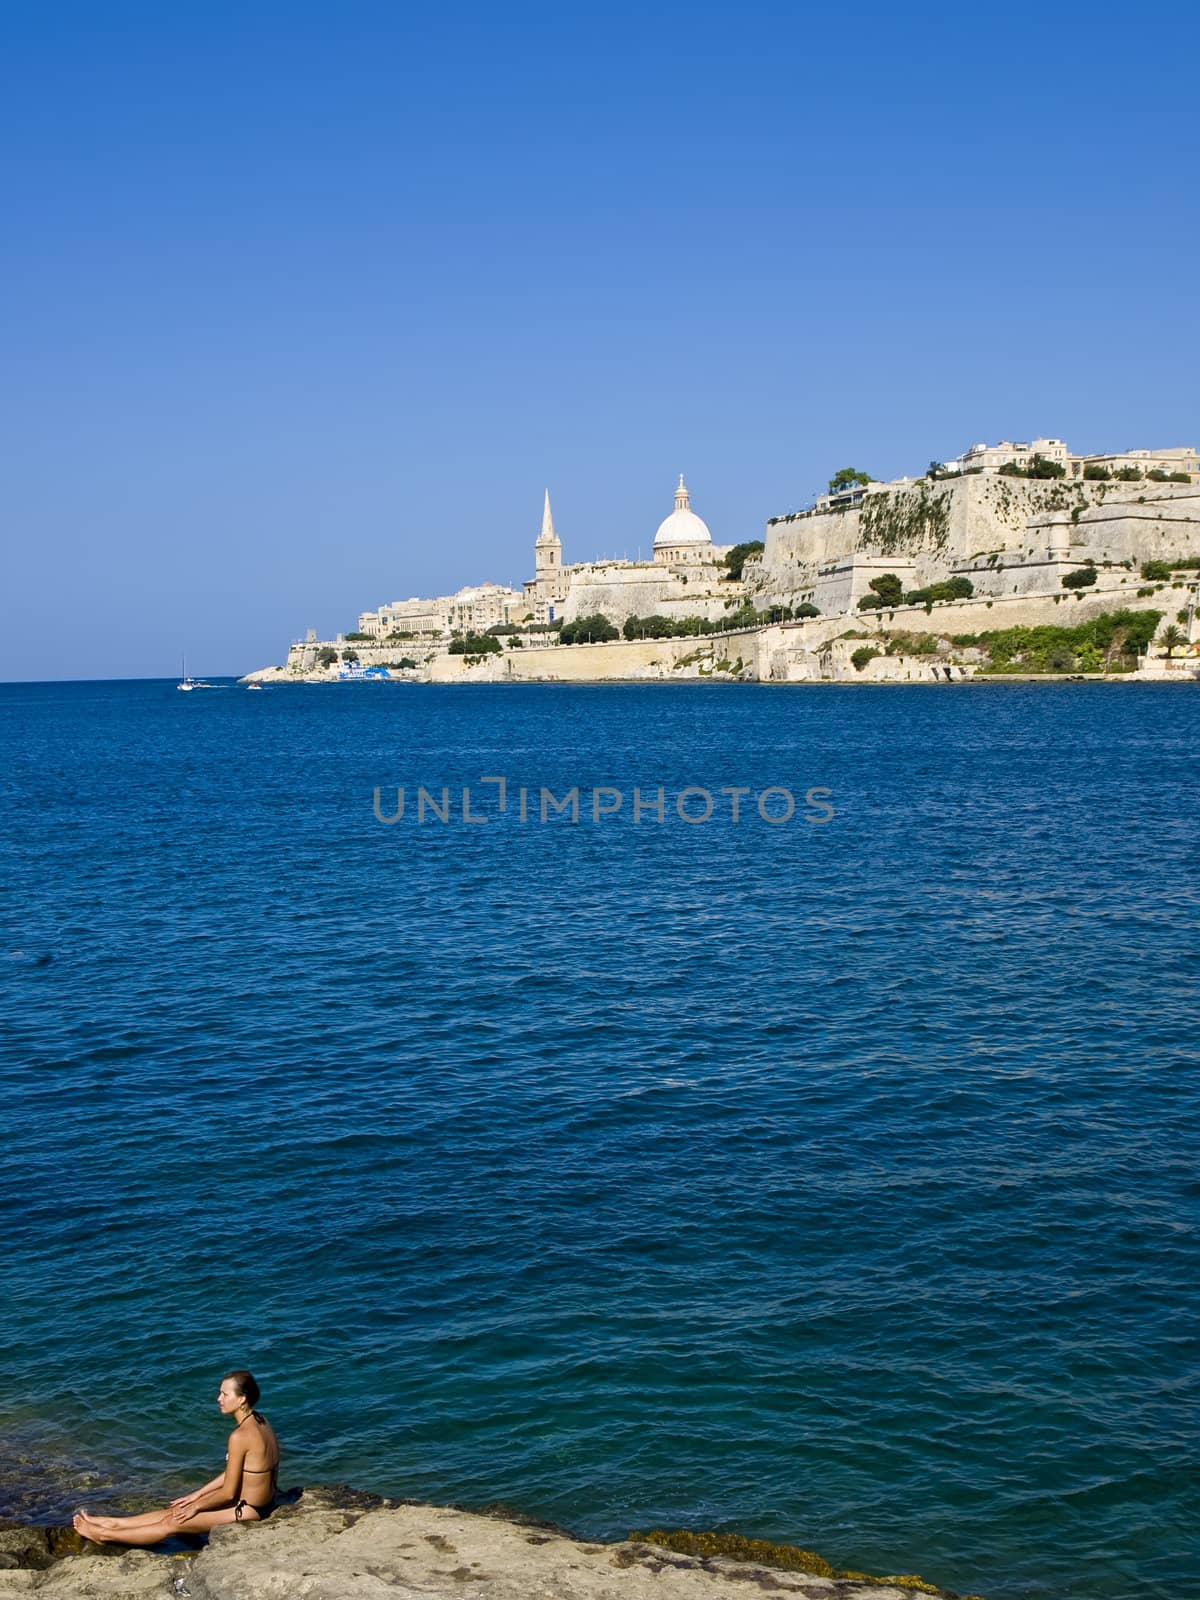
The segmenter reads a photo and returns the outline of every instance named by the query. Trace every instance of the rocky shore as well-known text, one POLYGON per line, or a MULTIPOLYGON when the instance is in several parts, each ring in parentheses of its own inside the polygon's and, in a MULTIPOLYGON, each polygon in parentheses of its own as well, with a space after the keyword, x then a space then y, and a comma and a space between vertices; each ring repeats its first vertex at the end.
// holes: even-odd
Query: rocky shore
POLYGON ((836 1571, 813 1552, 716 1535, 650 1533, 614 1544, 583 1540, 500 1507, 483 1514, 369 1496, 345 1489, 310 1488, 292 1495, 265 1524, 221 1527, 199 1549, 172 1553, 85 1546, 71 1531, 10 1523, 0 1529, 0 1600, 30 1597, 47 1600, 335 1600, 390 1596, 429 1600, 730 1600, 766 1592, 818 1600, 910 1600, 914 1592, 955 1600, 955 1596, 911 1576, 876 1577, 836 1571))

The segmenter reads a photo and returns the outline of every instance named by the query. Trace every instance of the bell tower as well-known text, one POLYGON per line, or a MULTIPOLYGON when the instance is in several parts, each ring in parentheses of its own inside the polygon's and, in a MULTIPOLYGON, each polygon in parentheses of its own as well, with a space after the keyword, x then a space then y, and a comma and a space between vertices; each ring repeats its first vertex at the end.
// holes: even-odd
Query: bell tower
POLYGON ((541 531, 535 543, 535 574, 537 578, 549 577, 561 570, 562 562, 562 545, 554 529, 548 490, 545 493, 544 507, 541 531))

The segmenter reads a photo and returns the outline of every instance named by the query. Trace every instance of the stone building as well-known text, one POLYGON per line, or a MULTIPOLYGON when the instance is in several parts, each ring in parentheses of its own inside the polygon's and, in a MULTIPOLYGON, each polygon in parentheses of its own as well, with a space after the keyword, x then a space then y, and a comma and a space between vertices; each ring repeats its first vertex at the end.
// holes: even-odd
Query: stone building
POLYGON ((1073 480, 1083 479, 1086 467, 1102 467, 1112 472, 1131 468, 1143 472, 1187 473, 1189 482, 1200 482, 1200 458, 1193 447, 1174 447, 1082 455, 1072 452, 1062 440, 1054 438, 1036 438, 1029 442, 1002 441, 996 445, 976 444, 946 466, 953 471, 998 473, 1001 467, 1010 464, 1025 469, 1036 455, 1063 468, 1066 477, 1073 480))
POLYGON ((1103 467, 1113 473, 1123 469, 1139 470, 1145 475, 1154 470, 1171 474, 1186 473, 1190 483, 1200 483, 1200 458, 1193 447, 1171 447, 1157 450, 1136 450, 1071 458, 1071 477, 1081 478, 1085 468, 1091 466, 1103 467))
POLYGON ((745 593, 743 583, 725 578, 722 558, 732 546, 717 546, 706 523, 691 508, 689 493, 682 474, 674 494, 674 509, 657 527, 650 561, 606 560, 562 565, 561 545, 550 521, 548 494, 541 533, 535 544, 535 577, 525 584, 525 593, 538 622, 567 621, 600 613, 620 627, 631 616, 660 615, 675 618, 697 615, 716 622, 741 601, 745 593))
POLYGON ((492 625, 521 622, 529 609, 521 591, 486 582, 478 585, 465 587, 452 595, 428 599, 413 599, 395 602, 358 616, 358 632, 383 640, 390 635, 446 636, 454 632, 482 632, 492 625))
POLYGON ((1052 438, 1037 438, 1030 442, 1002 441, 994 446, 981 443, 972 446, 955 462, 947 463, 947 467, 963 471, 980 470, 987 472, 997 472, 1001 466, 1011 463, 1024 469, 1035 455, 1062 467, 1069 475, 1072 456, 1063 440, 1052 438))
POLYGON ((382 639, 393 633, 439 636, 447 632, 449 597, 426 599, 414 597, 403 601, 395 601, 378 609, 360 614, 357 625, 358 632, 382 639))

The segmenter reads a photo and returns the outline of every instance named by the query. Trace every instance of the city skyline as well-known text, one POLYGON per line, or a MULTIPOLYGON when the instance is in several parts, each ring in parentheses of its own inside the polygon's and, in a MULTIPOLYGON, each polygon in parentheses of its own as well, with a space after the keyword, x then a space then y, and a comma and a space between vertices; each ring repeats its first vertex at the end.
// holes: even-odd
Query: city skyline
POLYGON ((1 267, 9 305, 5 519, 12 545, 0 678, 169 675, 185 653, 204 672, 247 671, 308 625, 327 632, 382 599, 523 578, 547 482, 566 548, 646 557, 664 488, 683 470, 719 542, 761 537, 767 519, 805 505, 847 463, 889 480, 977 441, 1054 434, 1087 451, 1195 443, 1200 432, 1186 383, 1194 350, 1186 56, 1099 26, 1077 8, 1007 17, 1008 42, 952 13, 780 16, 766 6, 582 13, 463 6, 437 15, 367 5, 336 17, 324 6, 247 7, 231 22, 186 5, 168 17, 128 3, 96 13, 9 10, 5 76, 6 202, 14 244, 1 267), (48 669, 47 625, 62 635, 48 669))

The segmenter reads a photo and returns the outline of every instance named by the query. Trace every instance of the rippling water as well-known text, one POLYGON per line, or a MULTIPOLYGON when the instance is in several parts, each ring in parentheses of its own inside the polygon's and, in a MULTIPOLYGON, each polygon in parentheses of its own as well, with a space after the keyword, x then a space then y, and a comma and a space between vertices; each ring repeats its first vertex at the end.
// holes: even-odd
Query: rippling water
POLYGON ((168 1488, 216 1470, 223 1433, 211 1399, 227 1365, 251 1364, 287 1449, 284 1482, 340 1479, 396 1494, 477 1504, 500 1498, 597 1536, 665 1523, 799 1541, 848 1566, 912 1572, 998 1600, 1178 1598, 1200 1570, 1195 1427, 1200 1125, 1196 1097, 1196 697, 1181 687, 1064 685, 782 690, 747 686, 233 688, 181 697, 168 683, 0 687, 0 794, 3 800, 0 1084, 4 1124, 0 1431, 17 1457, 7 1498, 51 1517, 84 1493, 168 1488), (416 825, 414 786, 475 785, 475 806, 496 808, 481 775, 584 793, 584 821, 501 818, 416 825), (685 826, 669 807, 685 785, 749 787, 737 827, 722 799, 707 825, 685 826), (753 796, 772 783, 797 793, 792 822, 764 824, 753 796), (406 785, 408 809, 392 828, 372 816, 372 788, 406 785), (629 819, 633 785, 667 789, 667 821, 629 819), (592 823, 586 800, 596 784, 624 791, 624 814, 592 823), (802 792, 830 788, 833 822, 804 823, 802 792))

